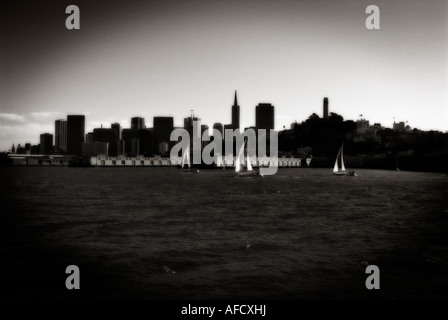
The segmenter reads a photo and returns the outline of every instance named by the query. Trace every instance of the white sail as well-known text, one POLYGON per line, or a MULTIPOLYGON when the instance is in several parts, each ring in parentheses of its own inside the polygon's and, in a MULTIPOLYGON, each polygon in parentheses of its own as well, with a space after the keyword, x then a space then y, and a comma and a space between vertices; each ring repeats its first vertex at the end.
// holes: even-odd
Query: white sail
POLYGON ((240 167, 241 167, 240 163, 240 159, 238 155, 236 158, 235 165, 235 172, 240 172, 240 167))
POLYGON ((188 164, 189 168, 190 166, 190 160, 189 149, 189 145, 188 145, 182 157, 181 169, 182 168, 184 168, 184 165, 187 164, 188 164))
POLYGON ((186 153, 186 161, 187 163, 189 168, 191 168, 190 157, 190 146, 188 145, 186 153))
POLYGON ((343 146, 342 144, 341 151, 341 171, 344 172, 346 171, 344 163, 343 154, 343 146))
POLYGON ((249 171, 253 171, 252 165, 250 159, 248 155, 247 158, 247 170, 249 171))
POLYGON ((184 167, 185 159, 186 152, 185 150, 182 156, 181 167, 182 169, 184 167))
POLYGON ((245 144, 243 143, 240 148, 239 152, 236 158, 235 167, 235 172, 240 172, 241 168, 241 164, 243 163, 244 159, 244 146, 245 144))
POLYGON ((335 173, 339 171, 338 160, 340 154, 342 149, 342 147, 341 147, 336 158, 333 171, 335 173))

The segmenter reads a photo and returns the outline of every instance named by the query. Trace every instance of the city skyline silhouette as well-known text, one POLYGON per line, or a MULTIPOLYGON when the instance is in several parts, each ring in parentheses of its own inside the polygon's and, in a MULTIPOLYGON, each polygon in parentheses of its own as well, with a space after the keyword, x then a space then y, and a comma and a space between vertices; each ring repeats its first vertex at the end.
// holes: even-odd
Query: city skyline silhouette
POLYGON ((116 122, 127 128, 132 115, 144 117, 152 127, 151 119, 155 116, 173 116, 177 127, 182 126, 182 119, 193 109, 205 124, 230 123, 234 89, 239 91, 240 127, 249 127, 255 124, 254 107, 263 101, 276 107, 275 129, 279 130, 295 121, 301 121, 321 108, 322 99, 329 96, 331 111, 355 121, 360 113, 372 122, 389 127, 395 122, 407 121, 411 126, 423 130, 447 131, 447 57, 448 45, 445 1, 435 1, 428 5, 417 1, 375 2, 381 11, 381 30, 368 30, 365 26, 367 1, 280 1, 273 3, 264 0, 239 2, 191 1, 187 4, 180 2, 173 4, 132 2, 124 4, 117 1, 77 2, 81 13, 81 30, 65 29, 65 4, 51 0, 41 4, 23 2, 23 8, 11 5, 1 12, 3 24, 1 36, 6 49, 2 51, 3 70, 1 84, 2 107, 0 113, 0 150, 6 150, 13 141, 37 143, 37 134, 52 131, 51 120, 64 118, 69 114, 86 114, 86 131, 116 122))

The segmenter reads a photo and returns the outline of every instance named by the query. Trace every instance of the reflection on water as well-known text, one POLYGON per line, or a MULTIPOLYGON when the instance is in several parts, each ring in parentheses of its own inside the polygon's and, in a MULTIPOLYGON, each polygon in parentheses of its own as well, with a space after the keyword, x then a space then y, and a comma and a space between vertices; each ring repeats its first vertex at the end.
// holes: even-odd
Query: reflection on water
POLYGON ((1 230, 2 274, 8 275, 7 287, 12 297, 105 298, 189 299, 256 298, 268 299, 353 298, 369 299, 426 298, 447 298, 448 276, 448 202, 445 198, 448 190, 447 174, 364 170, 358 170, 359 177, 332 176, 331 169, 280 169, 275 176, 239 178, 230 170, 203 170, 198 174, 186 174, 174 168, 66 168, 26 167, 22 168, 1 168, 2 219, 1 230), (65 266, 77 264, 82 273, 81 290, 73 294, 65 289, 65 266), (365 288, 365 267, 370 264, 379 265, 381 272, 381 290, 370 291, 365 288))

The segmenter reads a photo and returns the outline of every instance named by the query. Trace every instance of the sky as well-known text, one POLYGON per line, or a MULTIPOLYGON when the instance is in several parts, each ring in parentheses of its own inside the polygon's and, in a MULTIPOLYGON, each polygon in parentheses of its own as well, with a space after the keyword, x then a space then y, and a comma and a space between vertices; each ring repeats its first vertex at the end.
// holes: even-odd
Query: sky
POLYGON ((357 120, 361 115, 371 122, 391 128, 394 121, 406 121, 414 129, 448 131, 448 2, 443 0, 422 1, 412 0, 351 0, 341 1, 245 0, 121 1, 60 1, 36 1, 4 0, 0 7, 0 150, 9 150, 13 144, 39 143, 39 135, 45 132, 54 133, 54 121, 70 114, 86 114, 86 133, 102 125, 108 128, 112 122, 118 122, 125 128, 130 126, 130 117, 143 116, 148 127, 152 126, 153 116, 173 116, 175 126, 182 126, 184 118, 193 113, 212 128, 214 122, 230 123, 234 93, 237 89, 241 115, 241 127, 255 126, 255 105, 267 101, 275 106, 275 129, 280 130, 296 121, 304 121, 314 112, 322 117, 322 99, 328 96, 330 112, 336 112, 348 120, 357 120), (67 30, 65 8, 72 3, 80 8, 80 30, 67 30), (380 30, 368 30, 365 25, 367 5, 376 4, 380 10, 380 30))

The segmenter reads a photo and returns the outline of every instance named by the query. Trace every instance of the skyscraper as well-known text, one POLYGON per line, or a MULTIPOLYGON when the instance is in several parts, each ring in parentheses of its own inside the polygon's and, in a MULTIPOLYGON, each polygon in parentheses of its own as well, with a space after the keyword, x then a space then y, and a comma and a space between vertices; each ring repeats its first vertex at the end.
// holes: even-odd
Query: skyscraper
POLYGON ((188 131, 190 138, 190 150, 191 158, 193 155, 193 140, 194 138, 201 139, 201 133, 200 128, 201 130, 201 125, 200 123, 201 119, 194 116, 193 111, 191 117, 184 118, 184 129, 188 131), (194 131, 194 123, 196 120, 197 124, 196 131, 194 131))
POLYGON ((117 138, 118 140, 122 139, 122 129, 119 123, 113 123, 112 122, 111 127, 116 133, 117 138))
POLYGON ((188 132, 190 136, 191 141, 192 143, 193 136, 201 138, 200 137, 200 126, 201 128, 200 121, 202 120, 196 117, 195 118, 193 114, 192 115, 191 117, 184 118, 184 130, 185 128, 188 132), (198 122, 198 131, 194 132, 193 131, 193 123, 194 121, 198 122))
POLYGON ((85 115, 67 115, 67 153, 73 155, 82 155, 82 143, 84 142, 85 134, 85 115))
POLYGON ((324 119, 328 119, 329 114, 328 105, 328 99, 326 96, 323 101, 323 117, 324 119))
POLYGON ((131 129, 136 130, 145 129, 145 123, 144 118, 138 117, 135 117, 131 118, 131 129))
POLYGON ((117 154, 117 134, 115 129, 113 128, 95 128, 93 131, 93 138, 94 142, 103 142, 108 143, 108 155, 111 156, 116 156, 117 154))
POLYGON ((237 93, 235 89, 234 103, 232 107, 232 128, 235 129, 239 129, 240 127, 240 107, 237 102, 237 93))
POLYGON ((173 117, 154 117, 153 122, 154 125, 153 129, 154 137, 154 149, 156 154, 162 154, 170 152, 172 144, 170 140, 171 133, 173 130, 173 117))
POLYGON ((153 143, 153 135, 151 130, 147 129, 122 129, 122 138, 124 146, 124 150, 126 154, 135 155, 139 154, 149 156, 154 154, 153 143))
POLYGON ((274 106, 268 103, 260 103, 256 108, 256 129, 264 129, 268 130, 270 129, 274 129, 274 106))
POLYGON ((67 122, 64 118, 60 120, 56 120, 55 123, 55 148, 57 151, 61 151, 66 152, 67 150, 67 122))
POLYGON ((90 132, 86 134, 85 138, 85 142, 88 143, 93 143, 94 141, 94 136, 93 132, 90 132))
POLYGON ((53 135, 48 133, 45 133, 40 135, 40 154, 50 154, 52 150, 53 144, 53 135))

